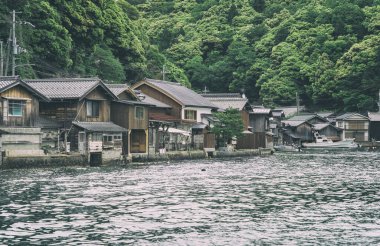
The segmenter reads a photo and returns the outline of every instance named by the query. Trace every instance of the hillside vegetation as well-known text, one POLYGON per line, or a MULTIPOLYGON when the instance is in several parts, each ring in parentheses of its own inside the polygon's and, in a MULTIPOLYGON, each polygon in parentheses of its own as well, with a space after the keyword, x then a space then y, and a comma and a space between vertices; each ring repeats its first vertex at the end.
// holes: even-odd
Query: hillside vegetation
POLYGON ((380 0, 303 0, 297 1, 275 0, 112 0, 0 0, 1 6, 7 6, 0 10, 0 39, 7 40, 9 29, 10 10, 22 11, 17 18, 34 23, 35 29, 24 25, 18 25, 18 42, 29 51, 19 55, 19 62, 36 64, 18 68, 18 73, 28 77, 75 76, 98 76, 104 79, 119 82, 127 81, 132 83, 144 77, 162 78, 161 71, 164 63, 167 71, 166 77, 200 91, 206 86, 212 92, 244 91, 251 100, 269 106, 294 104, 297 92, 303 104, 318 109, 340 109, 348 111, 375 110, 380 81, 380 0))

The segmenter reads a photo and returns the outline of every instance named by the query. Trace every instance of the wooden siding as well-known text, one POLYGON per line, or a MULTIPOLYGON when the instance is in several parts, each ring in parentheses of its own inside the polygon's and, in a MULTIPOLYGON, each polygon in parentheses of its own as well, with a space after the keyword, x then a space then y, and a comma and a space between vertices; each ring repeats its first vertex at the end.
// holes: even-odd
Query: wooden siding
POLYGON ((268 124, 268 119, 266 115, 256 114, 250 114, 249 117, 250 126, 252 127, 252 131, 255 132, 266 132, 268 129, 269 131, 268 124))
POLYGON ((295 130, 296 135, 300 137, 301 139, 301 141, 313 141, 314 139, 313 131, 312 130, 312 126, 306 123, 302 123, 304 124, 299 125, 295 130))
POLYGON ((149 120, 148 117, 149 110, 148 107, 138 106, 144 108, 144 115, 142 119, 136 119, 135 114, 135 107, 137 106, 123 104, 121 103, 113 102, 111 106, 111 121, 115 123, 116 124, 128 129, 141 129, 143 130, 148 129, 149 120))
POLYGON ((86 122, 106 122, 110 121, 110 107, 111 102, 106 100, 93 100, 99 102, 99 116, 95 117, 89 116, 87 116, 87 99, 83 100, 77 104, 77 109, 78 115, 76 119, 76 120, 86 122))
POLYGON ((370 140, 375 139, 375 141, 380 141, 380 122, 371 122, 370 125, 370 140))
POLYGON ((65 126, 68 127, 72 124, 71 123, 75 118, 77 114, 77 110, 78 102, 75 100, 67 100, 69 101, 51 102, 41 102, 40 105, 40 114, 43 116, 50 118, 55 119, 60 122, 63 122, 68 125, 65 126))
POLYGON ((0 94, 1 99, 0 108, 0 124, 4 126, 33 126, 39 114, 39 102, 37 98, 33 96, 30 92, 26 90, 21 86, 18 85, 0 94), (9 116, 9 100, 20 100, 26 102, 21 116, 9 116))
POLYGON ((216 138, 214 133, 204 133, 204 148, 215 148, 216 144, 216 138))
POLYGON ((266 146, 266 133, 263 133, 258 132, 250 134, 245 134, 237 140, 237 144, 236 147, 238 149, 252 149, 265 148, 266 146))
POLYGON ((247 111, 243 110, 241 112, 241 117, 243 122, 244 130, 247 130, 249 126, 249 113, 247 111))
POLYGON ((177 102, 161 92, 151 87, 144 84, 142 85, 135 89, 137 89, 141 90, 143 93, 149 96, 166 104, 172 107, 171 111, 171 115, 177 117, 178 119, 182 119, 181 118, 182 105, 178 103, 177 102))
POLYGON ((332 126, 328 126, 323 129, 319 131, 320 136, 321 135, 325 135, 328 138, 334 141, 336 141, 340 140, 340 133, 337 129, 332 126))

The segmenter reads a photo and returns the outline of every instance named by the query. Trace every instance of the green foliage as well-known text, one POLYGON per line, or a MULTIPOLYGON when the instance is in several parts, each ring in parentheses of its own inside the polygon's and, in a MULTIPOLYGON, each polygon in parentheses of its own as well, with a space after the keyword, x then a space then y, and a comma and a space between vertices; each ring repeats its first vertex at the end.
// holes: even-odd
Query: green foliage
POLYGON ((238 138, 242 136, 242 131, 243 133, 244 128, 240 112, 236 109, 228 108, 230 109, 227 109, 223 112, 217 112, 213 114, 218 121, 217 121, 212 129, 212 131, 217 137, 220 143, 221 142, 226 143, 230 143, 233 137, 234 137, 238 138))
POLYGON ((380 77, 379 62, 380 0, 302 0, 298 1, 282 0, 167 0, 88 0, 0 0, 0 17, 8 22, 0 23, 0 40, 7 40, 9 35, 9 11, 13 9, 22 12, 18 17, 33 23, 37 28, 18 26, 18 41, 29 53, 18 56, 18 62, 35 64, 35 66, 19 66, 17 72, 29 77, 76 76, 99 76, 107 80, 118 82, 126 80, 133 82, 145 77, 162 79, 162 66, 166 66, 168 80, 177 81, 196 90, 202 90, 205 86, 213 92, 245 91, 250 100, 271 106, 295 104, 295 94, 300 95, 301 102, 309 107, 340 110, 359 110, 374 109, 380 77))

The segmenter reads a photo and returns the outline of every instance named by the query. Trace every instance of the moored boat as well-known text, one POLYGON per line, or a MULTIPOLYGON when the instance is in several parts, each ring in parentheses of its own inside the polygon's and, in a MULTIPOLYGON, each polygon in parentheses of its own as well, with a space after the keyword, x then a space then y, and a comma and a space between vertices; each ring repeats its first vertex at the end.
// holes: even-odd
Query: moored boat
POLYGON ((353 141, 356 139, 347 139, 335 142, 323 135, 318 135, 320 134, 316 133, 315 134, 316 141, 312 143, 304 143, 301 145, 305 148, 348 148, 352 149, 357 148, 360 146, 358 144, 353 141))

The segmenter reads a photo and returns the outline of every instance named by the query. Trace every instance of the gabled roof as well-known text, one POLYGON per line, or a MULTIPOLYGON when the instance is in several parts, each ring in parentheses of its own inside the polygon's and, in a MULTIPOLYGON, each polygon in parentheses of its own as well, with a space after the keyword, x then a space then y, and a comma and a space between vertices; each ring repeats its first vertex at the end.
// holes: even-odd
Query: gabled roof
POLYGON ((285 120, 281 122, 286 126, 295 127, 297 127, 302 124, 306 124, 305 123, 312 126, 312 124, 306 121, 301 121, 295 120, 297 121, 291 120, 285 120))
POLYGON ((370 121, 380 121, 380 112, 374 113, 376 112, 368 112, 368 114, 370 121))
POLYGON ((337 117, 336 116, 336 120, 345 120, 353 116, 357 116, 357 117, 369 120, 369 118, 361 114, 357 113, 346 113, 341 115, 337 117))
POLYGON ((246 98, 242 98, 240 94, 238 93, 214 93, 210 94, 202 94, 200 95, 206 98, 216 106, 219 108, 223 110, 230 108, 241 110, 245 109, 244 108, 248 103, 248 99, 246 98))
POLYGON ((87 131, 92 132, 108 132, 110 133, 125 132, 129 131, 127 129, 115 124, 111 122, 80 122, 74 121, 73 124, 74 125, 87 131))
POLYGON ((329 118, 334 116, 334 113, 332 112, 320 112, 315 114, 317 114, 317 115, 323 118, 329 118))
POLYGON ((272 109, 272 116, 275 117, 285 117, 285 114, 283 110, 281 109, 272 109))
POLYGON ((132 86, 132 89, 138 89, 140 85, 145 85, 149 86, 166 95, 181 105, 189 107, 215 108, 218 108, 208 100, 190 89, 178 83, 171 82, 159 80, 145 79, 132 86))
POLYGON ((110 90, 114 94, 117 96, 118 96, 124 92, 126 92, 136 99, 136 100, 140 101, 139 97, 138 97, 132 89, 130 89, 130 86, 126 84, 105 84, 110 90))
POLYGON ((330 126, 331 127, 335 128, 336 130, 341 131, 342 129, 335 127, 337 126, 332 125, 329 123, 319 123, 317 124, 312 124, 314 125, 314 129, 318 131, 330 126))
POLYGON ((172 107, 166 104, 151 97, 145 94, 138 90, 134 90, 135 94, 138 96, 141 101, 148 104, 153 105, 159 108, 172 108, 172 107))
POLYGON ((329 121, 325 119, 320 116, 315 114, 305 114, 303 115, 297 115, 292 117, 287 120, 292 121, 309 121, 315 118, 317 118, 325 122, 327 122, 329 121))
POLYGON ((0 76, 0 93, 4 92, 5 91, 18 85, 22 86, 24 88, 32 94, 44 101, 49 101, 49 99, 38 91, 26 83, 22 80, 21 80, 19 76, 0 76))
POLYGON ((38 91, 42 94, 51 99, 77 99, 81 100, 97 87, 101 87, 113 100, 118 100, 118 97, 114 94, 111 91, 99 78, 52 78, 50 79, 41 79, 25 80, 25 82, 38 91))

